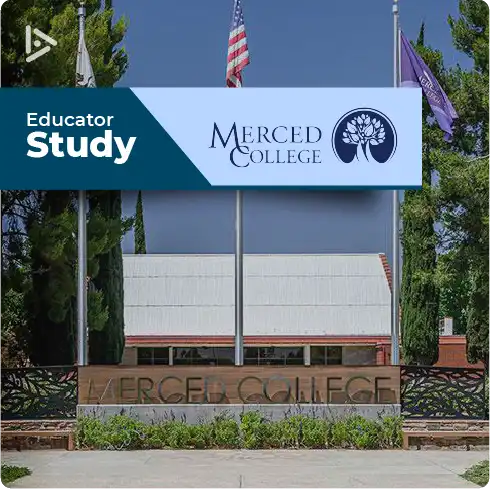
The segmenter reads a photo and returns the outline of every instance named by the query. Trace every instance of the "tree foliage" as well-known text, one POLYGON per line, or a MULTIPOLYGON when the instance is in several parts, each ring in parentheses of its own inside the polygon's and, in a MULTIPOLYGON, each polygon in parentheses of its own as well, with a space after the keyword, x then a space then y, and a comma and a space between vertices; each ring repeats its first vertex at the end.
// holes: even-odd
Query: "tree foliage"
POLYGON ((144 220, 142 194, 139 190, 137 199, 135 219, 134 228, 135 250, 134 249, 135 254, 146 254, 146 242, 144 220))
MULTIPOLYGON (((423 120, 422 189, 418 191, 410 190, 405 192, 404 203, 402 207, 403 229, 402 237, 403 247, 402 300, 402 345, 404 362, 410 364, 431 365, 437 362, 439 350, 439 288, 435 278, 437 240, 434 225, 437 214, 432 189, 432 176, 434 169, 434 162, 431 156, 431 147, 427 142, 434 138, 434 129, 428 119, 431 113, 429 105, 424 100, 423 111, 423 120)), ((424 25, 423 23, 415 46, 436 76, 442 67, 440 53, 434 52, 429 54, 424 45, 424 25)))
POLYGON ((450 72, 448 77, 453 89, 453 96, 458 106, 461 121, 452 154, 438 152, 440 178, 439 195, 441 219, 444 224, 443 240, 446 248, 452 252, 455 265, 462 272, 457 283, 464 283, 467 300, 466 317, 467 352, 470 362, 482 361, 488 368, 489 298, 489 158, 489 125, 489 45, 488 30, 489 26, 488 5, 477 0, 460 0, 460 15, 458 19, 449 18, 454 45, 472 59, 474 68, 466 73, 458 67, 450 72))
MULTIPOLYGON (((479 0, 459 0, 460 16, 448 19, 455 47, 473 60, 473 67, 467 71, 458 66, 446 70, 440 53, 423 45, 423 28, 419 37, 416 47, 447 93, 459 115, 459 119, 455 125, 453 141, 449 144, 443 141, 442 134, 436 125, 432 124, 433 120, 425 102, 424 115, 428 116, 423 123, 424 187, 414 200, 409 192, 404 206, 404 241, 411 232, 413 216, 422 216, 423 207, 427 205, 427 211, 434 215, 437 229, 437 248, 438 254, 436 274, 430 273, 435 286, 440 287, 439 316, 453 316, 457 333, 467 333, 468 360, 472 362, 482 361, 488 366, 488 288, 489 252, 488 219, 489 185, 488 136, 488 83, 488 6, 479 0), (427 160, 430 164, 432 185, 428 187, 427 160), (426 193, 425 203, 420 203, 426 193)), ((412 301, 414 279, 413 258, 418 255, 412 244, 411 250, 404 247, 403 307, 404 327, 407 302, 412 301)), ((427 294, 426 307, 430 305, 432 294, 427 294)), ((422 238, 415 246, 421 247, 422 238)))
MULTIPOLYGON (((77 194, 69 191, 31 191, 23 192, 2 192, 3 239, 2 273, 2 300, 9 292, 8 301, 2 301, 2 318, 9 318, 10 330, 16 332, 14 338, 9 331, 10 345, 18 341, 32 364, 69 364, 75 361, 76 335, 77 203, 77 194), (24 311, 22 315, 16 314, 21 302, 24 311)), ((2 24, 10 27, 2 30, 2 85, 9 86, 74 87, 75 81, 78 29, 77 3, 70 0, 12 0, 2 6, 2 24), (26 63, 24 48, 25 25, 32 24, 55 39, 58 46, 34 63, 26 63)), ((121 218, 120 206, 101 205, 90 208, 87 225, 88 239, 88 274, 91 279, 88 294, 88 321, 90 333, 111 330, 116 344, 120 346, 124 325, 120 311, 122 307, 122 258, 111 263, 106 262, 109 254, 122 255, 120 240, 132 222, 121 218), (111 295, 107 291, 115 279, 119 284, 111 295), (119 209, 119 213, 109 212, 109 208, 119 209), (119 330, 114 331, 113 326, 117 322, 119 330)), ((124 18, 115 20, 111 1, 87 0, 86 41, 98 87, 112 87, 127 70, 127 55, 120 45, 128 25, 124 18)), ((118 199, 111 191, 98 194, 99 203, 105 199, 109 203, 118 199)), ((109 352, 110 362, 114 360, 114 354, 109 352)), ((121 346, 113 349, 121 354, 121 346)))
POLYGON ((94 192, 90 200, 90 206, 93 211, 103 215, 112 222, 114 233, 118 233, 118 239, 107 247, 104 253, 100 254, 98 260, 99 270, 93 280, 94 286, 101 294, 100 305, 108 314, 103 328, 91 328, 89 338, 89 359, 92 364, 119 364, 122 358, 125 340, 124 331, 124 301, 123 278, 123 262, 120 241, 123 235, 128 231, 132 224, 132 220, 121 220, 121 191, 106 191, 104 192, 94 192))
MULTIPOLYGON (((11 0, 2 6, 2 25, 10 28, 2 30, 2 86, 18 86, 61 87, 74 86, 78 43, 78 28, 77 3, 70 0, 11 0), (58 44, 48 55, 38 58, 35 63, 25 63, 25 28, 27 24, 32 24, 56 40, 58 44)), ((121 77, 127 69, 128 61, 124 48, 119 46, 127 30, 127 20, 123 17, 115 21, 111 1, 93 0, 86 0, 85 5, 87 13, 86 28, 86 42, 98 87, 112 87, 121 77)))
MULTIPOLYGON (((76 195, 67 194, 71 199, 64 201, 67 192, 62 191, 59 196, 60 202, 54 201, 65 207, 61 213, 55 215, 56 209, 52 207, 45 207, 43 215, 51 225, 46 228, 46 221, 35 223, 30 228, 29 233, 33 254, 33 286, 28 305, 30 309, 32 343, 30 351, 32 361, 37 364, 45 364, 57 360, 55 364, 69 364, 74 362, 76 350, 76 311, 77 283, 76 279, 77 261, 77 216, 75 208, 76 195), (58 346, 56 354, 50 351, 54 342, 58 346)), ((125 222, 121 222, 121 217, 104 214, 100 209, 95 207, 90 210, 87 225, 87 255, 88 275, 93 282, 100 274, 100 264, 105 254, 110 252, 114 247, 119 247, 122 236, 125 231, 125 222)), ((109 309, 105 300, 103 284, 98 283, 99 287, 89 287, 88 296, 88 319, 89 331, 102 331, 106 329, 109 317, 109 309)), ((51 191, 46 193, 43 205, 52 205, 57 192, 51 191)), ((124 323, 120 323, 121 331, 124 323)))

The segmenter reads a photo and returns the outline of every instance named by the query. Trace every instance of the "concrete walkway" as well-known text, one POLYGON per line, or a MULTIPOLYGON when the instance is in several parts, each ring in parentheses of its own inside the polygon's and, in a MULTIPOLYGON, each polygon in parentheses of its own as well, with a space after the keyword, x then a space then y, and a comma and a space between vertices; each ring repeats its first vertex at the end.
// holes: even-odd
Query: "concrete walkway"
POLYGON ((78 451, 38 450, 40 451, 2 452, 2 463, 28 466, 32 471, 32 475, 13 482, 9 487, 67 487, 143 487, 261 487, 265 488, 284 487, 408 487, 412 488, 439 487, 477 487, 458 477, 467 468, 489 456, 485 451, 369 451, 323 450, 217 451, 78 451))

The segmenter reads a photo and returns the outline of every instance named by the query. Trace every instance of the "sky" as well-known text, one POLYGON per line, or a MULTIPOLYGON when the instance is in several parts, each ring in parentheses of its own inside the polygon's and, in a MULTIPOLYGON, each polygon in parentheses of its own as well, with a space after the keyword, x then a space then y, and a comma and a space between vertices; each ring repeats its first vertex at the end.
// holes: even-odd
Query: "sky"
MULTIPOLYGON (((392 4, 391 0, 242 0, 251 61, 244 71, 244 86, 254 87, 383 87, 393 85, 393 27, 392 4)), ((207 87, 224 86, 227 42, 234 0, 147 0, 143 3, 132 0, 114 0, 116 18, 123 15, 129 20, 129 28, 123 44, 129 56, 129 68, 117 86, 207 87)), ((318 215, 333 223, 328 233, 345 236, 344 244, 338 243, 328 248, 304 248, 305 252, 363 252, 382 251, 389 255, 390 229, 390 197, 387 192, 378 192, 378 196, 357 195, 354 199, 339 193, 338 202, 359 202, 350 207, 350 217, 344 220, 335 197, 329 195, 321 211, 311 203, 320 197, 307 198, 301 193, 289 197, 251 194, 245 198, 245 220, 257 225, 245 246, 245 252, 286 252, 303 249, 298 235, 316 232, 318 215), (277 244, 266 250, 258 236, 268 232, 277 244), (292 217, 299 222, 293 237, 287 234, 292 217), (356 237, 356 227, 368 236, 360 243, 356 237), (370 216, 361 214, 369 202, 370 216), (289 240, 298 243, 289 247, 281 244, 289 240), (283 225, 270 226, 272 217, 283 225), (291 201, 295 199, 300 203, 296 209, 291 201), (309 227, 302 221, 310 219, 309 227), (360 210, 356 218, 356 204, 360 210)), ((143 193, 148 251, 152 253, 233 252, 233 194, 210 195, 166 194, 162 193, 143 193), (194 231, 177 231, 185 220, 194 231), (226 221, 228 231, 221 235, 221 223, 226 221), (169 239, 169 227, 180 236, 169 239)), ((458 16, 458 0, 400 0, 400 27, 409 39, 417 38, 421 23, 425 22, 425 43, 442 51, 446 66, 459 64, 464 68, 471 68, 468 58, 454 49, 447 20, 448 16, 458 16)), ((136 196, 131 193, 123 193, 123 212, 133 215, 136 196)), ((130 233, 123 242, 124 252, 131 252, 133 239, 130 233)))
MULTIPOLYGON (((253 87, 280 87, 393 86, 393 27, 392 4, 391 0, 243 0, 242 4, 251 60, 244 73, 245 85, 253 87)), ((233 0, 147 0, 143 3, 132 0, 115 0, 114 5, 117 17, 123 15, 129 20, 129 28, 124 42, 129 58, 129 69, 120 82, 120 86, 168 86, 205 87, 224 86, 227 44, 233 4, 233 0)), ((417 37, 421 23, 425 20, 427 44, 442 51, 448 65, 466 62, 465 56, 457 53, 453 48, 447 16, 458 16, 458 0, 399 0, 400 25, 409 40, 417 37)))

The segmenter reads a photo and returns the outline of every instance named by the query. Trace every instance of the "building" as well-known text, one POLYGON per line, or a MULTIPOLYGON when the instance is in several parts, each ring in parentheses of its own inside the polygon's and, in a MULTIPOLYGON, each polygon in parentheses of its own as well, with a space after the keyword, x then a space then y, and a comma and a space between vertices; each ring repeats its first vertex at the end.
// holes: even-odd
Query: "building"
MULTIPOLYGON (((390 343, 391 277, 385 254, 249 254, 244 256, 244 363, 251 365, 334 365, 390 364, 390 343)), ((124 255, 124 277, 126 345, 123 363, 131 365, 234 365, 234 256, 230 254, 191 254, 185 255, 124 255)), ((465 338, 441 335, 441 366, 465 363, 465 338)))

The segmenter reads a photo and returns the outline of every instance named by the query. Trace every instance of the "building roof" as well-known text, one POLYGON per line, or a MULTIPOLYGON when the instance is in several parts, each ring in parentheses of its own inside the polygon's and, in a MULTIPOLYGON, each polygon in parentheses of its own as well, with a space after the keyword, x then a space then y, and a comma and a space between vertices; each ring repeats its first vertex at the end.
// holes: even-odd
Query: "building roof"
MULTIPOLYGON (((270 255, 244 255, 244 335, 249 336, 338 336, 390 335, 390 290, 380 254, 270 255)), ((234 334, 234 254, 215 255, 124 255, 125 331, 127 336, 229 336, 234 334)))

